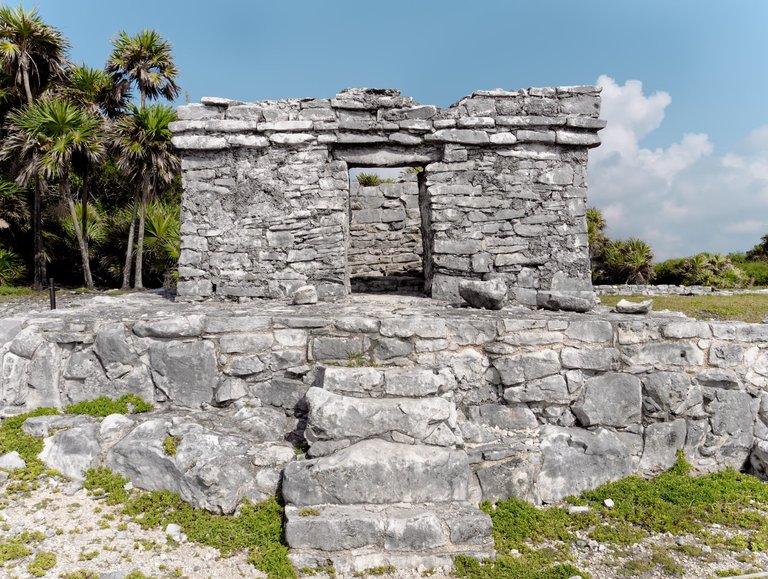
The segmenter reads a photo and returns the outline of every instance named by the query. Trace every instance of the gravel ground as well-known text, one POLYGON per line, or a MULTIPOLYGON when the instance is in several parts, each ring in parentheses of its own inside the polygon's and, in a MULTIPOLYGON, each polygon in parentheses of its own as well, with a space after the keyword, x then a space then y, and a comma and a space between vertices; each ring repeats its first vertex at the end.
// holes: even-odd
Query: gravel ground
MULTIPOLYGON (((26 531, 43 533, 44 539, 27 543, 32 553, 22 558, 9 561, 0 569, 0 576, 18 579, 36 577, 27 570, 36 553, 45 551, 56 554, 56 564, 43 575, 53 578, 79 570, 95 572, 102 579, 119 579, 134 570, 159 579, 185 577, 191 579, 203 578, 224 579, 266 576, 247 563, 245 552, 222 558, 217 549, 185 541, 177 542, 169 538, 162 529, 145 530, 118 513, 119 508, 106 505, 104 501, 91 496, 77 484, 57 478, 46 477, 35 492, 9 495, 0 502, 0 541, 5 541, 26 531)), ((629 547, 611 547, 583 538, 571 547, 572 563, 596 579, 636 577, 651 579, 671 577, 698 578, 715 577, 717 571, 732 570, 755 572, 768 570, 768 552, 736 552, 709 548, 694 536, 677 537, 661 534, 629 547), (646 570, 625 567, 632 560, 650 560, 655 553, 668 554, 680 568, 672 573, 659 562, 646 570), (678 550, 682 544, 702 549, 695 557, 685 555, 678 550)), ((376 576, 382 579, 407 579, 426 576, 419 571, 400 571, 376 576)), ((438 572, 428 575, 434 579, 447 579, 451 574, 438 572)), ((729 530, 713 528, 712 532, 728 535, 729 530)))
POLYGON ((3 502, 0 511, 0 540, 4 541, 25 531, 39 531, 46 537, 41 541, 27 544, 34 553, 23 558, 7 562, 0 570, 0 576, 24 578, 34 577, 27 569, 37 552, 46 551, 56 554, 57 563, 43 576, 52 578, 78 570, 86 570, 98 573, 105 579, 117 579, 133 571, 157 578, 176 577, 226 579, 245 577, 266 577, 246 562, 246 554, 242 553, 229 557, 220 557, 217 549, 184 541, 177 543, 169 538, 162 529, 146 530, 117 513, 119 508, 106 505, 104 501, 89 496, 87 491, 72 483, 53 478, 46 478, 40 488, 27 494, 14 494, 3 502))

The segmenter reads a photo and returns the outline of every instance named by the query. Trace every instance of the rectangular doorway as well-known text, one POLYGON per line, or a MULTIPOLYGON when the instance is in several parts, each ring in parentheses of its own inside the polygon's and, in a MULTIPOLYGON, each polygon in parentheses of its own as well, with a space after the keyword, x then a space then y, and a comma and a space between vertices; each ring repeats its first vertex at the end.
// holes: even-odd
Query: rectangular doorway
POLYGON ((416 295, 425 295, 424 255, 425 251, 425 217, 422 212, 424 181, 424 173, 422 167, 386 167, 350 168, 349 227, 349 240, 347 255, 352 293, 392 293, 416 295))

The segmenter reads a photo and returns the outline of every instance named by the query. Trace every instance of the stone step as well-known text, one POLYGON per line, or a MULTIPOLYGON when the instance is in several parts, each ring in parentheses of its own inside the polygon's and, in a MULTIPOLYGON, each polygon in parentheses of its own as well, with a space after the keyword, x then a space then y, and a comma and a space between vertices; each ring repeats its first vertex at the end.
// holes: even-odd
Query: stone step
POLYGON ((286 506, 286 540, 291 549, 290 558, 296 568, 324 566, 332 562, 337 572, 346 573, 357 572, 376 567, 393 566, 400 569, 453 567, 454 556, 465 555, 483 559, 494 556, 490 517, 478 508, 466 502, 447 503, 397 504, 317 505, 313 507, 286 506))
POLYGON ((463 439, 457 425, 457 411, 454 402, 441 397, 364 399, 339 395, 324 389, 313 387, 308 390, 305 398, 309 409, 305 438, 309 444, 311 456, 322 456, 329 447, 339 446, 316 443, 345 441, 349 444, 368 438, 377 438, 388 441, 409 444, 417 443, 439 446, 463 446, 463 439))
POLYGON ((317 385, 329 391, 346 396, 379 398, 386 397, 425 397, 443 394, 455 389, 456 379, 448 369, 435 370, 427 368, 371 367, 342 367, 330 366, 319 369, 319 380, 317 385))
POLYGON ((286 503, 298 506, 325 504, 380 504, 465 501, 469 499, 471 473, 467 453, 463 450, 435 446, 399 444, 370 438, 340 450, 331 455, 308 460, 292 462, 285 467, 283 482, 283 493, 286 503))

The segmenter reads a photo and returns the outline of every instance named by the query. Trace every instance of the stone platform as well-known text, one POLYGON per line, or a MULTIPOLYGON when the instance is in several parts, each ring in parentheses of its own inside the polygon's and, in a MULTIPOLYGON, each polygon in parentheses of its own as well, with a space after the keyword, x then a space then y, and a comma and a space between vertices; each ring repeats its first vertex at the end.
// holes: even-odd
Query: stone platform
MULTIPOLYGON (((108 395, 132 392, 154 401, 159 410, 130 424, 70 424, 97 439, 83 465, 103 462, 131 477, 137 486, 174 488, 200 506, 229 513, 242 498, 257 498, 281 488, 287 503, 287 536, 297 564, 330 559, 341 569, 359 570, 364 563, 431 566, 459 554, 492 555, 489 521, 476 505, 515 496, 536 503, 551 502, 633 473, 652 474, 670 466, 681 449, 698 471, 750 467, 764 475, 768 457, 768 325, 698 321, 668 312, 636 317, 598 310, 587 314, 539 311, 514 306, 496 312, 459 307, 421 297, 354 295, 343 303, 295 306, 273 301, 243 304, 177 303, 158 295, 135 295, 78 299, 57 312, 6 305, 0 325, 2 368, 2 412, 6 415, 108 395), (162 455, 163 438, 178 437, 177 455, 162 455), (474 531, 456 530, 458 512, 474 531), (142 460, 163 476, 145 477, 142 460), (307 450, 297 457, 291 446, 307 450)), ((72 442, 63 429, 46 439, 47 456, 60 458, 72 442)))

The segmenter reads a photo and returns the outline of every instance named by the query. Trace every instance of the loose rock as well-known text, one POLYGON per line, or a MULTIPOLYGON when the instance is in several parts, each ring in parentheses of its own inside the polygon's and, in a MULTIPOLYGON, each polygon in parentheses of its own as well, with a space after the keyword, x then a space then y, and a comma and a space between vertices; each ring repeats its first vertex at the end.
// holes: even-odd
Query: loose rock
POLYGON ((647 300, 640 302, 633 302, 623 299, 616 304, 615 309, 616 313, 635 314, 647 314, 652 310, 653 304, 653 300, 647 300))
POLYGON ((508 293, 507 283, 503 280, 498 278, 485 281, 463 280, 459 282, 459 294, 471 307, 494 310, 499 310, 503 308, 507 301, 508 293))
POLYGON ((318 301, 318 295, 315 286, 311 285, 306 285, 298 288, 293 295, 293 305, 301 305, 316 304, 318 301))

